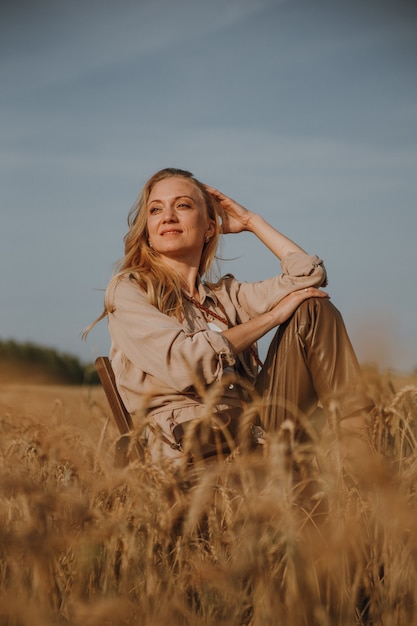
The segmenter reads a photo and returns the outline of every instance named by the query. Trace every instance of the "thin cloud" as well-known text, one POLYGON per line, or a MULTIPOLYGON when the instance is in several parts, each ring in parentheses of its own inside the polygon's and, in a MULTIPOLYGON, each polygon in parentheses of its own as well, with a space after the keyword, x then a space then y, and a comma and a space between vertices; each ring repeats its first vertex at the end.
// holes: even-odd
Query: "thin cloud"
POLYGON ((61 4, 35 3, 22 19, 22 14, 13 20, 18 23, 4 23, 2 54, 3 58, 1 67, 2 83, 7 85, 8 97, 48 86, 79 80, 88 75, 103 70, 107 71, 154 52, 167 50, 180 41, 188 40, 194 45, 199 38, 248 18, 268 7, 283 4, 286 0, 213 0, 208 3, 191 0, 147 0, 139 3, 67 3, 61 4))

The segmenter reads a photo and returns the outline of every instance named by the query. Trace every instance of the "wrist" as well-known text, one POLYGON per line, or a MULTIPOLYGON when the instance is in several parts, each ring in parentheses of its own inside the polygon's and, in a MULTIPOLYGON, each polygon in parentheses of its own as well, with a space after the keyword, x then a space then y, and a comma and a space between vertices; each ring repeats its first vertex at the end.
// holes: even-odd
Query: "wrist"
POLYGON ((258 214, 251 211, 248 211, 248 216, 246 222, 246 230, 255 234, 256 234, 257 229, 259 224, 263 221, 263 218, 258 214))

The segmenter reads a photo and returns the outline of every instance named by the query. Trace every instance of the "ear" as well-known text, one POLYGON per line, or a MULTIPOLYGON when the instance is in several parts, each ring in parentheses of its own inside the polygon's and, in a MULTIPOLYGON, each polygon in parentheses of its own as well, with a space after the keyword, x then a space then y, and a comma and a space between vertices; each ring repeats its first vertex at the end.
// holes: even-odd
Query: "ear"
POLYGON ((212 221, 210 218, 205 234, 206 239, 207 237, 209 238, 213 237, 216 231, 215 223, 213 219, 212 221))

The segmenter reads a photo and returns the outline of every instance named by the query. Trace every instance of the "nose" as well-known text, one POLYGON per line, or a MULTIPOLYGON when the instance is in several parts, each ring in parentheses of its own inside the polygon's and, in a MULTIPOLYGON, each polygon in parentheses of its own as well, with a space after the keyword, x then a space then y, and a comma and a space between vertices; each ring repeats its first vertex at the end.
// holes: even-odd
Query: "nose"
POLYGON ((177 222, 178 220, 175 210, 173 207, 166 207, 163 213, 163 217, 162 221, 170 223, 171 222, 177 222))

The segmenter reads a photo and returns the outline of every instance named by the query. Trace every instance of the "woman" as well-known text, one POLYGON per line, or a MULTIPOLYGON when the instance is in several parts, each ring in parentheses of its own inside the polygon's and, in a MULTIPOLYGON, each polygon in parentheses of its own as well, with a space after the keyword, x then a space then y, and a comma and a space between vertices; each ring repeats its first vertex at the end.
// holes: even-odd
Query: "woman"
POLYGON ((169 168, 157 172, 145 185, 128 218, 129 230, 125 238, 125 255, 107 289, 103 317, 107 315, 112 344, 110 355, 119 391, 132 416, 147 414, 149 448, 155 460, 162 458, 181 462, 185 456, 173 434, 176 426, 207 414, 207 407, 216 412, 239 410, 251 387, 261 400, 260 418, 267 431, 275 430, 288 418, 301 427, 301 417, 310 415, 319 401, 346 422, 353 423, 369 402, 356 385, 360 379, 359 367, 339 313, 330 303, 328 294, 321 289, 326 285, 326 272, 320 259, 305 252, 296 244, 266 222, 260 215, 248 210, 220 192, 197 181, 190 172, 169 168), (240 283, 229 274, 216 283, 208 282, 220 234, 232 234, 250 231, 281 261, 282 273, 274 278, 256 283, 240 283), (270 347, 265 364, 261 368, 256 349, 256 341, 276 326, 278 331, 270 347), (246 388, 230 377, 231 373, 238 375, 246 388))

